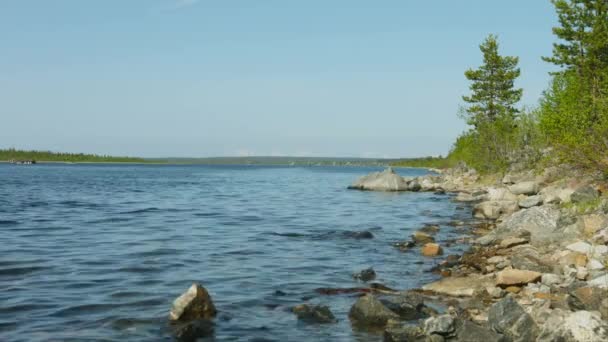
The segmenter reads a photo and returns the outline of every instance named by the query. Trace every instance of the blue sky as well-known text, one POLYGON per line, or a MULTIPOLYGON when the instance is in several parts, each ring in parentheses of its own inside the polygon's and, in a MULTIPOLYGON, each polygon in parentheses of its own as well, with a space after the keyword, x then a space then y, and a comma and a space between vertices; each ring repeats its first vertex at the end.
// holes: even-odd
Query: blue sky
POLYGON ((404 157, 445 154, 456 136, 466 128, 456 115, 469 86, 462 73, 482 61, 478 45, 489 33, 498 34, 502 53, 520 56, 521 77, 517 85, 524 88, 523 105, 535 105, 553 69, 539 58, 551 54, 551 28, 557 22, 549 0, 378 1, 346 0, 235 0, 231 1, 181 0, 115 0, 93 1, 69 0, 0 0, 0 147, 154 157, 159 156, 286 155, 372 157, 404 157))

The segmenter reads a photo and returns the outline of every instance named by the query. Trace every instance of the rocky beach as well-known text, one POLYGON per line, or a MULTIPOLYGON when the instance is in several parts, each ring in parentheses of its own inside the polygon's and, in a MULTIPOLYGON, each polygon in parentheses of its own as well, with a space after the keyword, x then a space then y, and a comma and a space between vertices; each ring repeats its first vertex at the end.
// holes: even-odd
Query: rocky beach
MULTIPOLYGON (((510 172, 502 177, 478 175, 474 170, 462 167, 446 170, 438 170, 427 176, 404 178, 391 169, 364 176, 351 185, 351 189, 375 191, 423 191, 449 194, 448 200, 460 202, 471 210, 471 222, 453 222, 453 227, 470 227, 469 250, 461 255, 443 255, 442 246, 433 237, 440 227, 432 225, 423 226, 408 240, 395 244, 396 248, 415 251, 429 257, 443 260, 431 270, 441 275, 441 279, 416 289, 396 290, 374 283, 367 287, 348 289, 326 289, 327 293, 355 295, 349 316, 353 329, 362 329, 382 334, 385 341, 571 341, 598 342, 608 340, 608 202, 603 196, 604 184, 599 178, 582 174, 566 166, 548 168, 540 173, 529 171, 510 172)), ((199 308, 213 307, 207 294, 197 296, 196 285, 174 303, 173 312, 188 312, 188 304, 195 314, 185 316, 208 318, 209 312, 199 308)), ((294 307, 292 311, 298 318, 311 324, 331 324, 336 321, 330 307, 305 303, 294 307)), ((188 337, 201 326, 200 322, 193 326, 183 322, 177 325, 177 336, 188 337)), ((372 268, 353 275, 370 282, 376 276, 372 268)))

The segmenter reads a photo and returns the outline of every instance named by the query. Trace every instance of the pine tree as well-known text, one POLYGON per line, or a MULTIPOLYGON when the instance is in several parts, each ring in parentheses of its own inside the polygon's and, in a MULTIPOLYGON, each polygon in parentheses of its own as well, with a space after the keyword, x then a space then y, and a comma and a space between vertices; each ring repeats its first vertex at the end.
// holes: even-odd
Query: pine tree
POLYGON ((514 89, 514 81, 520 74, 520 70, 517 66, 519 57, 501 56, 498 51, 499 46, 495 35, 489 35, 480 46, 483 57, 483 65, 478 69, 470 69, 465 72, 466 78, 472 82, 469 89, 473 92, 470 96, 463 96, 463 100, 471 105, 465 108, 467 121, 471 125, 478 127, 484 123, 490 123, 505 119, 513 120, 519 111, 514 106, 522 97, 523 89, 514 89))

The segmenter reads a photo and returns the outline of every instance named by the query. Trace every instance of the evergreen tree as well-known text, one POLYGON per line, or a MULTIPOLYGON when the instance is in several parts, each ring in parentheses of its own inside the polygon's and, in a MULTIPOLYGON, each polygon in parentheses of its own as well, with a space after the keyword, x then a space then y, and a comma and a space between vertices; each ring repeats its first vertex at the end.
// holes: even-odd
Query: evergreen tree
POLYGON ((496 36, 490 34, 480 46, 483 57, 483 65, 478 69, 470 69, 465 72, 466 78, 472 82, 469 89, 473 92, 470 96, 463 96, 463 100, 471 105, 465 108, 467 122, 471 125, 478 127, 483 124, 491 123, 501 120, 514 120, 518 112, 514 105, 521 99, 523 90, 514 88, 514 81, 520 74, 520 70, 517 66, 519 57, 501 56, 498 51, 499 47, 496 36))

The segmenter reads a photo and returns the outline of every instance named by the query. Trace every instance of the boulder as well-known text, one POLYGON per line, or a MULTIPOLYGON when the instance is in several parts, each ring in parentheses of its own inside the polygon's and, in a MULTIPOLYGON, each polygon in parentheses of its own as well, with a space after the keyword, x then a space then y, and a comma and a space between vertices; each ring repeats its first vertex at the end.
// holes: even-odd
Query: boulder
POLYGON ((536 341, 543 342, 550 342, 554 341, 573 342, 583 341, 588 342, 602 342, 608 340, 608 324, 602 320, 598 312, 581 311, 571 312, 559 309, 555 309, 551 314, 543 325, 538 337, 536 341))
POLYGON ((504 335, 515 342, 521 342, 534 341, 538 333, 538 326, 529 314, 514 300, 511 294, 490 307, 488 314, 488 322, 491 329, 496 332, 504 335))
POLYGON ((534 283, 540 281, 542 274, 538 272, 524 270, 512 269, 508 269, 497 273, 496 280, 496 285, 505 288, 511 286, 515 286, 524 285, 530 283, 534 283))
POLYGON ((404 320, 414 320, 427 317, 431 310, 424 303, 424 299, 420 295, 413 292, 406 292, 400 295, 390 296, 382 299, 381 301, 387 308, 400 316, 404 320))
POLYGON ((572 203, 581 203, 590 202, 595 200, 599 197, 599 193, 594 187, 587 185, 589 186, 584 186, 577 189, 572 193, 570 197, 572 203))
POLYGON ((560 275, 555 274, 551 273, 544 273, 541 278, 541 282, 542 284, 550 287, 555 286, 559 284, 563 281, 560 275))
POLYGON ((426 243, 422 248, 421 252, 423 256, 429 256, 429 257, 441 255, 443 254, 443 250, 440 245, 439 245, 435 243, 426 243))
POLYGON ((387 328, 384 332, 383 338, 384 342, 427 342, 426 337, 422 328, 418 326, 412 325, 401 325, 399 326, 392 326, 387 328))
POLYGON ((199 284, 195 283, 184 293, 174 301, 169 317, 171 321, 189 321, 203 319, 210 319, 216 316, 217 311, 209 294, 205 288, 199 284))
POLYGON ((301 320, 311 323, 333 323, 337 322, 334 316, 329 307, 321 305, 314 305, 302 304, 294 307, 292 310, 297 317, 301 320))
POLYGON ((416 180, 415 179, 410 181, 407 184, 407 189, 408 191, 417 192, 421 190, 422 189, 422 185, 416 180))
POLYGON ((435 334, 443 336, 452 336, 456 329, 455 326, 455 320, 451 315, 445 314, 439 316, 427 318, 424 322, 424 330, 427 335, 431 335, 435 334))
POLYGON ((518 210, 519 207, 516 201, 486 201, 478 204, 474 206, 473 211, 473 215, 475 218, 482 219, 496 220, 502 215, 506 214, 510 214, 518 210))
POLYGON ((385 306, 374 296, 370 294, 367 294, 359 298, 351 308, 349 312, 349 317, 355 324, 364 326, 377 327, 382 327, 386 326, 387 322, 392 319, 399 319, 399 316, 385 306))
POLYGON ((604 274, 604 275, 597 277, 589 281, 588 280, 588 285, 591 286, 595 286, 604 289, 608 289, 608 274, 604 274))
POLYGON ((577 310, 600 311, 602 305, 602 301, 608 298, 608 289, 604 289, 597 287, 584 286, 575 289, 569 292, 568 303, 569 307, 573 310, 577 310))
POLYGON ((429 234, 425 232, 420 231, 416 231, 412 236, 412 239, 415 243, 422 244, 436 241, 435 240, 434 237, 429 234))
POLYGON ((530 241, 534 244, 539 244, 554 241, 559 241, 564 237, 558 229, 558 222, 561 215, 559 210, 551 206, 541 206, 522 210, 513 214, 500 223, 492 233, 496 237, 512 236, 518 233, 527 232, 530 234, 530 241))
POLYGON ((427 291, 431 291, 438 294, 459 297, 470 297, 477 291, 481 291, 490 286, 494 286, 494 281, 492 276, 470 275, 465 277, 451 277, 442 279, 436 282, 424 285, 422 289, 427 291))
POLYGON ((581 217, 582 224, 583 228, 583 233, 588 237, 595 235, 599 231, 608 226, 608 217, 603 214, 592 214, 588 215, 585 215, 581 217))
POLYGON ((530 208, 532 207, 541 205, 543 203, 543 199, 542 196, 536 195, 534 196, 526 197, 526 198, 519 201, 518 204, 520 208, 530 208))
POLYGON ((455 332, 456 336, 456 341, 471 342, 506 342, 507 340, 505 337, 489 329, 480 326, 470 321, 466 320, 457 320, 456 325, 457 327, 455 332))
POLYGON ((209 338, 213 336, 214 332, 214 324, 211 320, 202 319, 200 320, 195 320, 187 322, 177 322, 172 325, 172 333, 175 341, 182 342, 195 342, 203 338, 209 338))
POLYGON ((389 168, 381 172, 375 172, 360 178, 347 188, 351 189, 379 191, 406 191, 410 189, 409 184, 391 168, 389 168))
POLYGON ((517 237, 507 237, 501 241, 500 246, 502 248, 509 248, 520 245, 525 244, 529 242, 527 238, 517 237))
POLYGON ((509 191, 515 195, 535 195, 539 190, 539 184, 533 181, 526 181, 509 186, 509 191))
POLYGON ((568 250, 586 255, 587 254, 591 253, 592 249, 591 245, 587 243, 582 241, 578 241, 567 246, 566 247, 568 250))
POLYGON ((360 280, 365 282, 373 280, 376 278, 376 273, 373 268, 370 267, 354 274, 353 273, 353 278, 360 280))
POLYGON ((496 188, 490 187, 489 189, 488 187, 485 197, 487 201, 516 201, 518 200, 517 196, 509 191, 508 189, 504 188, 496 188))

